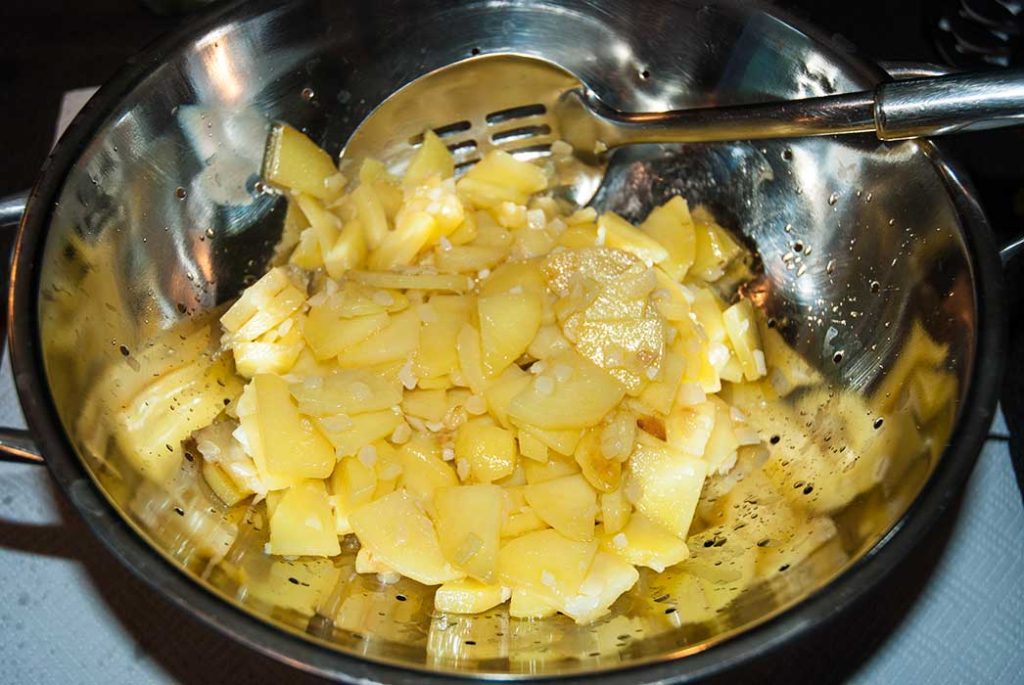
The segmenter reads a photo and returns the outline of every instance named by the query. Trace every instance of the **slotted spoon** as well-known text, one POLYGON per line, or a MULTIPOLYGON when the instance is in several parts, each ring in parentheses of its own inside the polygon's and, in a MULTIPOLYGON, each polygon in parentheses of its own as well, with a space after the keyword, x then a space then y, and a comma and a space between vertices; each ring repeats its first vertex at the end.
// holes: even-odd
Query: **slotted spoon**
POLYGON ((557 191, 580 206, 592 199, 606 173, 610 150, 629 144, 714 142, 873 132, 882 140, 895 140, 1018 124, 1024 116, 1024 71, 1008 70, 979 74, 961 74, 883 83, 874 90, 796 100, 659 112, 627 113, 610 108, 571 73, 545 60, 513 53, 477 56, 428 73, 392 94, 361 123, 342 152, 342 163, 373 155, 399 174, 428 128, 443 138, 455 156, 458 169, 465 168, 493 149, 502 149, 521 159, 555 156, 557 191), (561 140, 572 149, 556 144, 561 140))

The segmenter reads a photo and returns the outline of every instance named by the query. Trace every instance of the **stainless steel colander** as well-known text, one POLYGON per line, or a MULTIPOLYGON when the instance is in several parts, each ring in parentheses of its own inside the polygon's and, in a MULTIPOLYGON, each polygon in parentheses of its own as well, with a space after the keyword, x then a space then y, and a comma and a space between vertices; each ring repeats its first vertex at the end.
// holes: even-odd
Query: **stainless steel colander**
MULTIPOLYGON (((918 427, 928 448, 890 454, 898 475, 839 514, 840 536, 787 573, 750 591, 709 620, 688 621, 685 611, 658 601, 659 579, 651 573, 599 623, 581 627, 564 618, 516 621, 501 609, 468 618, 432 614, 431 591, 410 581, 388 586, 353 572, 351 554, 336 561, 280 561, 262 555, 265 527, 261 509, 224 511, 207 492, 186 477, 167 490, 144 482, 118 454, 111 411, 95 394, 104 377, 168 341, 165 332, 199 326, 265 269, 281 231, 285 200, 263 192, 257 181, 270 122, 288 121, 337 154, 356 125, 389 94, 423 74, 478 54, 521 53, 551 61, 586 83, 610 106, 626 111, 652 111, 864 90, 886 76, 880 69, 756 3, 600 0, 333 3, 305 0, 283 3, 256 0, 219 7, 133 61, 91 101, 61 142, 28 201, 16 250, 9 326, 16 377, 26 415, 49 468, 92 528, 135 571, 174 601, 242 641, 300 668, 356 682, 443 682, 455 675, 507 679, 555 676, 628 682, 686 679, 728 668, 813 628, 877 584, 933 522, 968 473, 990 420, 1003 351, 999 260, 983 214, 942 151, 930 142, 879 143, 874 137, 636 147, 620 150, 594 202, 635 220, 674 193, 706 205, 761 257, 760 276, 747 290, 792 345, 839 390, 875 392, 898 365, 915 329, 925 331, 947 351, 941 365, 955 380, 955 392, 936 420, 918 427)), ((514 143, 515 130, 543 124, 496 102, 488 125, 514 143)), ((526 153, 543 157, 550 141, 533 139, 526 153)), ((832 410, 826 398, 811 423, 832 410)), ((463 120, 445 111, 436 124, 463 120)))

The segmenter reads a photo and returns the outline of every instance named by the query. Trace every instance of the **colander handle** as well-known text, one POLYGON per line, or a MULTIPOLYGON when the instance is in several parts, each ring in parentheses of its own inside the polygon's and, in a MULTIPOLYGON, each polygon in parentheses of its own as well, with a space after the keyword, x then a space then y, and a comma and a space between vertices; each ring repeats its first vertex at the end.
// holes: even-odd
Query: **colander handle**
MULTIPOLYGON (((28 431, 16 428, 0 427, 0 461, 7 462, 42 464, 43 460, 38 448, 28 431)), ((14 233, 27 205, 28 191, 0 199, 0 243, 8 248, 12 245, 14 233)), ((3 267, 3 280, 6 285, 9 263, 0 262, 3 267)), ((5 342, 6 334, 4 323, 0 323, 0 329, 3 333, 0 337, 0 347, 5 342)), ((2 307, 6 309, 6 296, 2 307)))

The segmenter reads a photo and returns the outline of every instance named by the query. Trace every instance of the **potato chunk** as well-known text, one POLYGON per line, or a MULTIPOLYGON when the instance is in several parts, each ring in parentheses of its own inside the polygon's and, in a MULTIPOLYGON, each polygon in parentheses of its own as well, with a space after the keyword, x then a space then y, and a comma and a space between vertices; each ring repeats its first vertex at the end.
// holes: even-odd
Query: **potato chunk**
POLYGON ((448 562, 442 552, 433 523, 417 505, 411 496, 403 490, 397 490, 357 509, 351 516, 352 527, 364 547, 395 571, 426 585, 437 585, 462 578, 466 575, 448 562))
POLYGON ((290 556, 334 556, 340 554, 340 547, 335 528, 334 518, 324 484, 321 480, 303 480, 290 487, 277 503, 270 518, 270 550, 275 554, 290 556))
POLYGON ((485 484, 438 488, 434 495, 435 519, 442 551, 451 563, 465 570, 468 575, 484 583, 494 582, 495 578, 500 531, 504 522, 504 497, 500 486, 485 484))

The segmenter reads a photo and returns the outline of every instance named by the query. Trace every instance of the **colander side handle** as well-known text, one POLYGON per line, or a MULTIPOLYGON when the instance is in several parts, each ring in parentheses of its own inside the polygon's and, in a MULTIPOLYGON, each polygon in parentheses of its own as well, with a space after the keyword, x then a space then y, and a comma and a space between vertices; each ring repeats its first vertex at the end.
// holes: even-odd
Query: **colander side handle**
MULTIPOLYGON (((21 463, 42 464, 43 460, 38 448, 28 431, 16 428, 0 427, 0 461, 21 463)), ((13 245, 13 237, 25 209, 28 197, 28 191, 0 198, 0 245, 7 247, 13 245)), ((3 267, 3 279, 5 286, 5 295, 9 288, 9 262, 0 262, 3 267)), ((0 339, 0 346, 6 339, 5 329, 0 339)), ((7 307, 7 298, 4 297, 3 308, 7 307)))

